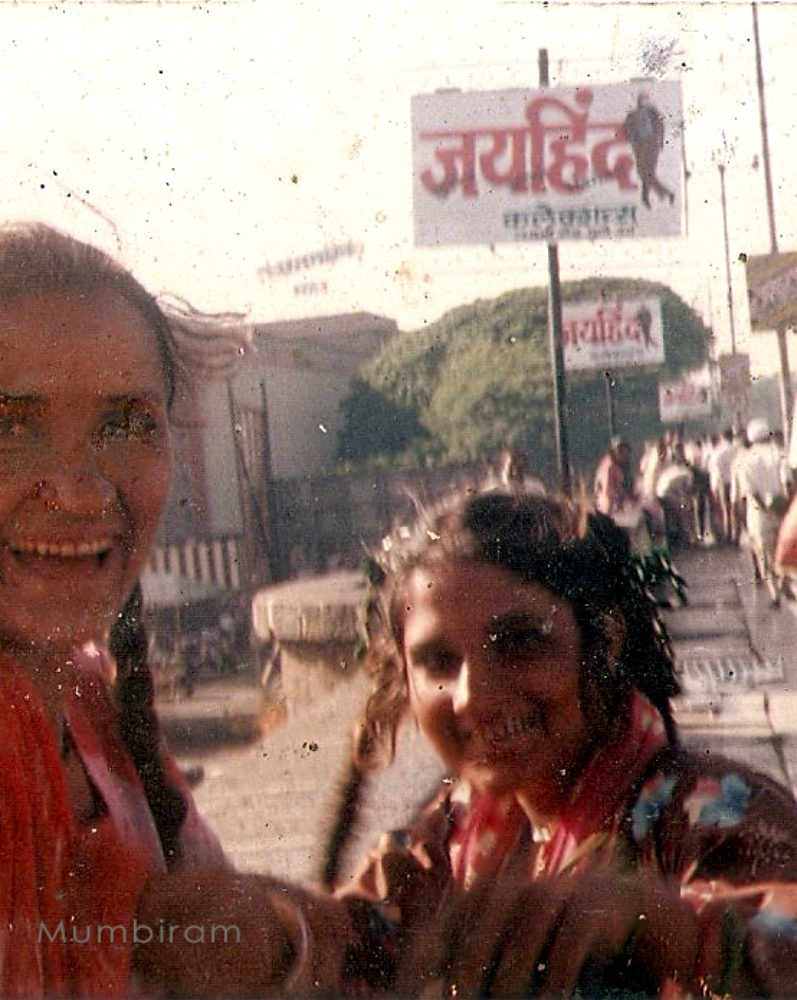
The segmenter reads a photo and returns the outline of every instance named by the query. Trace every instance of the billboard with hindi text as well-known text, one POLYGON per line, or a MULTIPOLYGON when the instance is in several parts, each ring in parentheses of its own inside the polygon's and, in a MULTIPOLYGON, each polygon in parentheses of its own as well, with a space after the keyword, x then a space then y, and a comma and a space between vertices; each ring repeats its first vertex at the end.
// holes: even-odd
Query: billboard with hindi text
POLYGON ((415 96, 412 101, 414 241, 419 245, 677 236, 682 233, 683 210, 681 85, 679 81, 644 81, 612 85, 469 92, 445 91, 415 96))
POLYGON ((691 419, 705 418, 711 416, 713 407, 713 399, 710 374, 707 368, 696 372, 690 373, 679 380, 659 383, 659 415, 662 423, 675 423, 691 419))
POLYGON ((583 370, 610 370, 631 366, 663 364, 665 356, 664 350, 660 300, 654 296, 642 299, 583 302, 566 302, 562 304, 562 339, 565 370, 569 372, 583 370))

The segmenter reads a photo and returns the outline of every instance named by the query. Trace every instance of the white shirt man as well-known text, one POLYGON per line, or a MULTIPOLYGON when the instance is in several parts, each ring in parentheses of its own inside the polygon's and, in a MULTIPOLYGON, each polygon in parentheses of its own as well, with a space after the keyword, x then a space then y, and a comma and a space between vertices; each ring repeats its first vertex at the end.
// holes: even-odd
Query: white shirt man
POLYGON ((747 431, 748 438, 751 444, 739 469, 739 484, 741 496, 746 500, 746 525, 754 558, 770 592, 772 607, 779 607, 782 583, 774 568, 773 556, 780 516, 787 494, 784 463, 782 454, 772 441, 769 427, 765 420, 758 418, 750 421, 747 431))
POLYGON ((731 540, 733 534, 732 519, 731 496, 732 464, 738 449, 733 442, 732 432, 728 430, 723 433, 711 454, 708 465, 708 471, 711 491, 720 514, 722 535, 725 541, 731 540))

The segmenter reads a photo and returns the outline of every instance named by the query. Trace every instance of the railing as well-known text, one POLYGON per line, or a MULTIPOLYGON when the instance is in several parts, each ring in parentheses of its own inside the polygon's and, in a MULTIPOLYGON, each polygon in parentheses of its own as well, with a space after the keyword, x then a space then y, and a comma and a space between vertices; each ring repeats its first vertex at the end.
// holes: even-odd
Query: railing
POLYGON ((242 581, 246 579, 245 569, 246 563, 240 536, 210 539, 190 538, 178 544, 156 547, 149 561, 149 567, 153 572, 179 575, 194 581, 212 585, 224 590, 239 591, 242 587, 242 581))

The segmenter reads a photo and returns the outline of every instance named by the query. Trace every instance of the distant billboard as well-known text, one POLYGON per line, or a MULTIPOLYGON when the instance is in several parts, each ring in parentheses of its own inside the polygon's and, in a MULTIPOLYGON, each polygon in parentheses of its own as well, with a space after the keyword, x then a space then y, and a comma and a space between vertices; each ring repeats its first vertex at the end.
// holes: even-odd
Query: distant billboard
POLYGON ((751 328, 755 330, 770 330, 797 325, 797 252, 747 256, 746 271, 751 328))
POLYGON ((677 381, 659 382, 659 415, 662 423, 680 422, 685 420, 711 416, 713 403, 711 388, 710 375, 706 368, 698 372, 692 373, 677 381))
POLYGON ((720 379, 720 388, 723 393, 734 393, 739 394, 748 390, 751 378, 751 372, 750 355, 746 353, 734 353, 732 354, 721 354, 718 359, 720 379))
POLYGON ((631 366, 656 365, 664 363, 664 350, 660 300, 654 296, 642 299, 562 303, 562 338, 565 371, 574 371, 599 369, 608 370, 631 366))
POLYGON ((287 278, 291 280, 294 296, 314 296, 325 295, 330 292, 332 283, 328 275, 334 265, 348 258, 362 261, 364 245, 350 240, 346 242, 327 244, 322 248, 303 254, 295 254, 273 262, 267 261, 256 270, 261 281, 270 283, 277 279, 287 278), (323 268, 325 276, 308 275, 307 272, 323 268))
POLYGON ((679 81, 648 81, 600 86, 467 92, 447 90, 412 98, 413 172, 415 242, 420 245, 674 236, 682 234, 683 199, 681 86, 679 81))

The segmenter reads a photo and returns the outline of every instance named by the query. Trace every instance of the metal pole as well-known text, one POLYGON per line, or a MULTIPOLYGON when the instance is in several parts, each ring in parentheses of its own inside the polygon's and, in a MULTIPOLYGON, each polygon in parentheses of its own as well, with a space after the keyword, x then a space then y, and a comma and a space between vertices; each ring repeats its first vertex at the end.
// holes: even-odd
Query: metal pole
POLYGON ((606 397, 608 418, 609 438, 615 437, 616 433, 616 424, 614 398, 614 379, 610 370, 605 370, 604 375, 606 386, 606 397))
MULTIPOLYGON (((562 492, 569 496, 571 492, 570 464, 567 419, 566 386, 562 341, 562 316, 558 248, 556 242, 548 243, 549 288, 548 305, 548 337, 552 368, 554 417, 557 466, 562 492)), ((547 87, 549 83, 548 56, 547 49, 541 48, 538 55, 539 81, 540 87, 547 87)))
POLYGON ((732 281, 730 257, 725 178, 725 164, 719 163, 718 168, 720 177, 721 193, 721 201, 723 222, 725 254, 728 310, 731 339, 731 354, 736 355, 735 325, 733 307, 732 281))
POLYGON ((774 199, 768 138, 768 127, 765 100, 765 95, 757 11, 757 6, 755 2, 752 5, 756 68, 762 142, 762 154, 764 170, 771 246, 771 253, 778 253, 777 231, 775 222, 774 199))
POLYGON ((272 485, 274 481, 272 459, 268 399, 265 376, 260 380, 261 414, 261 430, 263 439, 262 458, 263 471, 262 496, 262 506, 264 525, 264 536, 267 547, 266 558, 266 567, 268 571, 270 580, 278 579, 279 556, 275 549, 273 527, 275 523, 272 485))
MULTIPOLYGON (((768 128, 758 20, 757 5, 753 2, 752 9, 757 83, 762 141, 762 151, 770 235, 770 249, 773 254, 778 253, 778 242, 774 206, 774 197, 768 136, 768 128)), ((791 421, 793 409, 793 397, 785 326, 779 326, 776 331, 780 361, 780 379, 781 417, 783 432, 788 443, 791 435, 791 421)))

